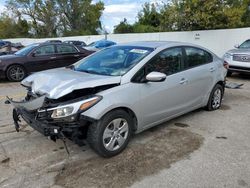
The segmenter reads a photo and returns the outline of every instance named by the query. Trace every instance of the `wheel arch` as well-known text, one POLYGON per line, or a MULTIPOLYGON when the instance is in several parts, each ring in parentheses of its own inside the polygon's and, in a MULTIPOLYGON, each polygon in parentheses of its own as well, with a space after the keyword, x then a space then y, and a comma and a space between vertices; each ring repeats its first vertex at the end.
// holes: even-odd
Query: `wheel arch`
MULTIPOLYGON (((217 84, 222 86, 223 90, 223 94, 224 96, 225 86, 225 81, 219 81, 214 85, 217 85, 217 84)), ((215 87, 216 86, 214 86, 214 87, 215 87)))
POLYGON ((131 116, 133 120, 133 132, 136 132, 138 127, 138 120, 136 115, 134 111, 129 108, 124 106, 119 106, 121 107, 116 107, 112 109, 105 113, 102 117, 111 112, 112 111, 118 110, 122 110, 126 112, 130 115, 131 115, 131 116))

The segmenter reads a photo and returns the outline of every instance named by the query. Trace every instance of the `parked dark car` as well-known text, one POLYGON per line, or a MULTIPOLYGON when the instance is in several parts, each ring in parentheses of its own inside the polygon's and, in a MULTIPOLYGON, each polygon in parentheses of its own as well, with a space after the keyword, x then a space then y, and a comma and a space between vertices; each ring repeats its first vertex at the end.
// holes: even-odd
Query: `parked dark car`
POLYGON ((62 43, 62 41, 60 40, 49 40, 45 41, 45 43, 62 43))
POLYGON ((86 46, 86 43, 82 41, 64 41, 64 43, 71 44, 76 45, 74 46, 82 47, 86 46))
POLYGON ((26 77, 30 73, 49 69, 68 66, 89 55, 94 52, 85 49, 79 48, 73 45, 62 43, 43 43, 39 44, 33 44, 26 47, 18 51, 14 54, 10 55, 5 55, 0 57, 0 78, 6 78, 11 81, 20 81, 26 77))
POLYGON ((11 44, 11 42, 7 41, 2 41, 1 39, 0 44, 0 48, 3 46, 5 46, 9 44, 11 44))

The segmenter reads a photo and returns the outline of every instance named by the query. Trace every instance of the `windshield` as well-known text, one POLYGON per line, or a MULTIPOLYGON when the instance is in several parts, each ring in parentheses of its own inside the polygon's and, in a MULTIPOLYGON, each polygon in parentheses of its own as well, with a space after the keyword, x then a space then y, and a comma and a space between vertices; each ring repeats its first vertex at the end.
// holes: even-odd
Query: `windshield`
POLYGON ((82 60, 81 60, 74 65, 74 70, 78 71, 104 75, 115 76, 121 76, 125 74, 126 73, 139 62, 150 53, 153 51, 153 48, 138 47, 132 46, 117 46, 108 48, 96 53, 89 57, 82 60))
POLYGON ((248 40, 244 42, 238 47, 241 48, 250 48, 250 40, 248 40))
POLYGON ((23 48, 15 53, 17 55, 26 55, 32 50, 40 44, 33 44, 28 46, 24 48, 23 48))

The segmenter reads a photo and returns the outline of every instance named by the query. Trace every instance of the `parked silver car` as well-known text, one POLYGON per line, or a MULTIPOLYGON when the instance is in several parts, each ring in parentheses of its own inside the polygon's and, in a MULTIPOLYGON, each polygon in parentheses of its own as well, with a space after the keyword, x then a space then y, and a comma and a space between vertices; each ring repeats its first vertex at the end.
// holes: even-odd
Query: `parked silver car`
POLYGON ((20 115, 30 126, 54 140, 66 137, 79 144, 86 138, 90 146, 101 156, 110 157, 118 154, 126 147, 132 134, 137 133, 173 118, 202 107, 206 107, 209 111, 220 108, 224 90, 226 71, 223 65, 223 61, 210 51, 201 47, 186 43, 170 42, 138 42, 110 47, 100 51, 86 58, 67 68, 54 69, 34 74, 22 81, 22 85, 27 88, 28 93, 24 101, 16 102, 11 99, 6 100, 14 106, 13 115, 16 129, 19 130, 20 115))
POLYGON ((228 74, 229 76, 232 75, 233 72, 246 73, 250 73, 250 40, 246 40, 246 41, 241 44, 242 45, 236 45, 235 47, 236 49, 229 50, 229 51, 225 53, 224 58, 225 62, 227 62, 229 66, 228 70, 228 74))

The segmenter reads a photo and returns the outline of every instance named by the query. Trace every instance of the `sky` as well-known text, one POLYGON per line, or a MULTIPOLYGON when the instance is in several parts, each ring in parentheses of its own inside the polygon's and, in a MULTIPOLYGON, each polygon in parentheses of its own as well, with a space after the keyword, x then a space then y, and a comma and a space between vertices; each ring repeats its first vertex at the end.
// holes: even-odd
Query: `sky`
MULTIPOLYGON (((108 32, 112 32, 114 28, 114 26, 118 24, 125 18, 127 19, 128 23, 134 23, 136 20, 138 12, 142 9, 143 4, 146 2, 153 3, 158 2, 156 3, 160 3, 167 0, 101 0, 103 1, 105 5, 105 9, 101 18, 102 25, 105 27, 108 32)), ((0 0, 0 11, 1 13, 4 9, 4 4, 5 0, 0 0)), ((97 2, 99 0, 93 0, 93 2, 97 2)))

